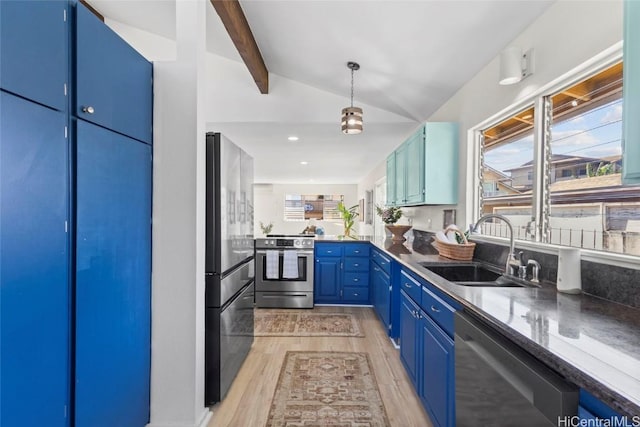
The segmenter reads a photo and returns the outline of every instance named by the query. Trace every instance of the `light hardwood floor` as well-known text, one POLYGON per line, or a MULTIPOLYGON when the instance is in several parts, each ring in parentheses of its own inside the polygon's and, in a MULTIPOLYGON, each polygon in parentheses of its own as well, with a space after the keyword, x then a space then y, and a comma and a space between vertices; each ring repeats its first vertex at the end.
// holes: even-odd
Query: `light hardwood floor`
POLYGON ((211 407, 213 414, 209 427, 257 427, 265 425, 283 360, 287 350, 308 351, 351 351, 368 353, 391 426, 396 427, 431 427, 432 425, 418 399, 399 359, 399 352, 394 348, 372 308, 364 307, 317 307, 312 310, 326 312, 349 312, 357 314, 365 334, 366 338, 336 337, 256 337, 252 348, 224 401, 211 407))

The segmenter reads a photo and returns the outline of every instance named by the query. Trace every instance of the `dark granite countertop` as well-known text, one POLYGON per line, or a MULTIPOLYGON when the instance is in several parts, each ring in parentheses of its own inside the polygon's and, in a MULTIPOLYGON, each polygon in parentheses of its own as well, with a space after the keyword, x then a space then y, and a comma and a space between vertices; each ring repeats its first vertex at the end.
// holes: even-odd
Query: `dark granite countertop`
POLYGON ((452 283, 431 272, 418 263, 425 262, 457 263, 441 256, 428 243, 400 244, 368 237, 341 240, 331 236, 324 236, 317 240, 341 242, 368 241, 435 286, 462 305, 466 312, 497 330, 573 383, 587 390, 617 411, 631 417, 640 415, 640 310, 585 294, 579 295, 570 295, 557 292, 553 284, 544 283, 538 288, 510 288, 466 287, 452 283))

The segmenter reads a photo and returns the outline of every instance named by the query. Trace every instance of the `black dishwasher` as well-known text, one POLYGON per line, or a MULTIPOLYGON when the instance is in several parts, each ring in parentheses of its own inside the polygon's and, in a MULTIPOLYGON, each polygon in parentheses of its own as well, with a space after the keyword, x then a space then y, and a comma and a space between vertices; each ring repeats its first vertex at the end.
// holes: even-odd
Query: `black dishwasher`
POLYGON ((528 427, 557 426, 560 418, 576 416, 578 412, 578 388, 565 380, 540 362, 504 337, 462 312, 456 312, 455 317, 455 385, 456 427, 490 426, 494 427, 511 426, 528 427))

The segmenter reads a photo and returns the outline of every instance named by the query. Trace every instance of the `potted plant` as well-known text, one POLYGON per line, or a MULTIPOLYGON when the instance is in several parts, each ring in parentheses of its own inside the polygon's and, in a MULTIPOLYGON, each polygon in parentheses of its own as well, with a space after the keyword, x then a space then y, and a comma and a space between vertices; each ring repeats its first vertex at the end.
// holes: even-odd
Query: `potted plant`
POLYGON ((358 237, 353 233, 352 228, 355 223, 355 220, 358 215, 357 208, 358 210, 358 205, 355 205, 347 209, 342 202, 339 202, 337 208, 340 213, 343 220, 344 228, 344 237, 348 237, 354 239, 358 237))
POLYGON ((401 242, 405 240, 404 235, 412 226, 406 225, 394 225, 402 216, 402 211, 400 208, 391 206, 392 207, 381 207, 376 204, 376 211, 377 213, 385 224, 385 228, 392 234, 392 241, 401 242))
POLYGON ((273 224, 274 223, 270 222, 266 225, 262 223, 261 220, 259 224, 262 232, 265 236, 272 232, 273 224))

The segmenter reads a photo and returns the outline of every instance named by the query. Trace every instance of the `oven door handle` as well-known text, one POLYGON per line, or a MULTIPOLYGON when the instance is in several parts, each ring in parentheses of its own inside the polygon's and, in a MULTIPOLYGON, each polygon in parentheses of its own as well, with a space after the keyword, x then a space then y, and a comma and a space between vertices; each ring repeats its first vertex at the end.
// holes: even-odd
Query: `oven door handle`
MULTIPOLYGON (((300 255, 307 256, 312 255, 315 253, 311 250, 297 250, 299 256, 300 255)), ((266 255, 266 250, 256 250, 256 254, 261 255, 266 255)), ((280 256, 281 255, 286 251, 281 249, 277 251, 279 252, 280 256)), ((271 249, 274 250, 278 250, 276 249, 271 249)))

